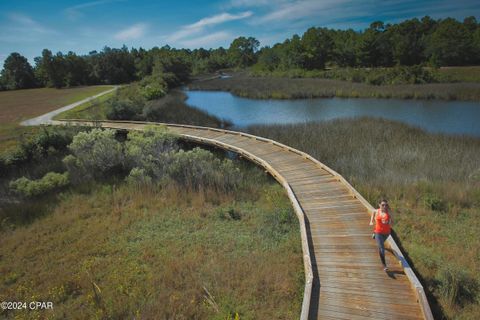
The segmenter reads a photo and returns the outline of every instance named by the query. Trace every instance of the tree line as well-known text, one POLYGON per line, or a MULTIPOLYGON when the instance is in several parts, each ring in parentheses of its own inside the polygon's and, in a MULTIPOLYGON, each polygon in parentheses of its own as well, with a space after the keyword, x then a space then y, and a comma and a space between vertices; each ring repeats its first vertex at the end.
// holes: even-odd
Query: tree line
POLYGON ((189 75, 215 71, 225 68, 243 68, 253 66, 257 69, 267 71, 297 69, 312 70, 323 69, 327 66, 350 67, 381 67, 422 65, 441 66, 476 65, 480 64, 480 25, 474 16, 465 18, 462 22, 452 18, 448 18, 435 20, 426 16, 420 19, 415 18, 395 24, 386 24, 380 21, 373 22, 370 27, 362 31, 333 29, 313 27, 304 32, 303 36, 295 35, 281 43, 260 48, 260 42, 252 37, 239 37, 233 40, 228 49, 222 47, 208 50, 202 48, 193 50, 172 48, 167 45, 161 48, 155 47, 149 50, 123 47, 119 49, 106 47, 99 52, 93 51, 86 55, 78 55, 73 52, 53 54, 49 49, 43 49, 41 56, 34 58, 35 64, 33 68, 26 58, 15 52, 10 54, 5 61, 0 79, 0 89, 4 90, 40 87, 68 87, 82 85, 129 83, 153 74, 161 74, 163 79, 170 85, 178 84, 188 79, 189 75))
POLYGON ((328 64, 341 67, 373 67, 410 66, 423 64, 437 67, 442 66, 449 66, 472 65, 480 64, 480 26, 475 17, 466 17, 463 22, 450 18, 435 20, 425 15, 421 20, 416 18, 404 21, 397 24, 385 24, 380 21, 373 22, 368 29, 358 32, 351 29, 345 30, 336 30, 324 28, 310 28, 301 37, 297 35, 271 47, 264 47, 257 54, 258 58, 257 67, 263 69, 272 71, 276 69, 285 70, 296 68, 309 70, 322 69, 328 64))

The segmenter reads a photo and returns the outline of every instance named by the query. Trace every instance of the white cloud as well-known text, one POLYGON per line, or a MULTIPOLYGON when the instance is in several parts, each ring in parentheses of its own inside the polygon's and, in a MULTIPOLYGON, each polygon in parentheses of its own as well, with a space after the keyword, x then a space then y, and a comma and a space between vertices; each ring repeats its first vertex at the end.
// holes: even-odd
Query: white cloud
POLYGON ((143 23, 139 23, 122 30, 114 35, 114 38, 118 40, 123 40, 121 41, 136 39, 140 38, 144 35, 147 28, 147 25, 143 23))
POLYGON ((182 39, 196 35, 202 32, 206 27, 215 25, 231 21, 243 19, 247 18, 253 15, 252 11, 248 11, 237 14, 223 13, 213 16, 202 19, 192 24, 183 26, 180 30, 167 37, 167 41, 175 42, 182 39))
POLYGON ((6 15, 8 19, 4 24, 0 24, 0 42, 3 42, 17 44, 39 42, 45 42, 53 36, 58 36, 60 33, 45 26, 33 19, 29 16, 22 13, 11 12, 6 15))
MULTIPOLYGON (((303 1, 297 1, 286 3, 259 19, 259 23, 264 23, 288 20, 296 20, 301 18, 321 15, 326 16, 327 11, 329 16, 334 18, 332 10, 337 13, 341 11, 346 12, 351 10, 347 4, 352 0, 327 0, 323 1, 313 0, 305 0, 303 1)), ((356 13, 354 10, 352 14, 356 13)))
MULTIPOLYGON (((347 0, 287 0, 271 1, 269 6, 264 0, 259 0, 259 4, 262 4, 262 11, 266 14, 248 22, 252 25, 263 25, 271 27, 282 27, 286 25, 300 29, 312 25, 341 28, 363 28, 382 16, 386 22, 394 22, 416 17, 421 17, 428 14, 433 17, 441 17, 450 16, 462 18, 468 14, 467 10, 479 7, 473 0, 466 0, 463 6, 459 7, 454 1, 442 0, 424 2, 416 0, 363 1, 347 0)), ((251 0, 229 0, 230 6, 244 7, 255 6, 257 1, 251 0)))
POLYGON ((238 20, 250 17, 253 13, 250 11, 245 11, 247 12, 243 12, 236 15, 227 13, 222 13, 211 17, 205 18, 204 18, 193 24, 185 26, 187 27, 185 28, 202 28, 206 26, 213 25, 230 21, 238 20))
POLYGON ((227 7, 251 7, 272 6, 277 6, 283 3, 288 1, 286 0, 279 0, 275 1, 267 0, 231 0, 227 5, 227 7))
POLYGON ((233 37, 230 33, 222 31, 221 31, 202 37, 188 40, 182 41, 181 42, 184 46, 192 48, 196 48, 200 47, 207 48, 213 48, 211 47, 219 46, 221 42, 223 42, 226 40, 231 40, 233 37))
POLYGON ((8 15, 9 19, 16 25, 12 26, 12 27, 21 31, 24 31, 29 30, 30 32, 37 33, 54 33, 54 31, 42 25, 28 16, 24 14, 18 13, 11 13, 8 15))
POLYGON ((64 11, 68 18, 72 20, 76 20, 77 19, 83 15, 82 12, 83 9, 93 7, 110 3, 115 2, 123 2, 127 0, 99 0, 97 1, 87 2, 66 8, 64 11))

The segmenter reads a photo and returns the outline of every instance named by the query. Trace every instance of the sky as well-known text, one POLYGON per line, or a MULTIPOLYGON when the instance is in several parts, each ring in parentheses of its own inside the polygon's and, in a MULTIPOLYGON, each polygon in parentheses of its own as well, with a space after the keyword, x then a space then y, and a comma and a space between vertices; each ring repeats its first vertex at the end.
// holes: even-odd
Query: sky
POLYGON ((167 44, 176 48, 216 48, 222 46, 226 49, 234 38, 241 36, 252 36, 258 39, 262 46, 271 45, 297 34, 301 35, 309 26, 360 30, 368 27, 371 22, 379 20, 389 23, 393 23, 412 18, 428 15, 434 19, 452 17, 461 21, 468 16, 475 16, 480 22, 480 1, 476 0, 382 0, 215 0, 211 1, 199 0, 154 1, 136 0, 98 0, 56 1, 0 0, 0 67, 10 53, 17 52, 23 55, 33 64, 33 58, 41 55, 41 51, 46 47, 55 53, 72 51, 82 55, 94 50, 101 51, 104 46, 118 48, 122 46, 150 49, 155 46, 161 47, 167 44))

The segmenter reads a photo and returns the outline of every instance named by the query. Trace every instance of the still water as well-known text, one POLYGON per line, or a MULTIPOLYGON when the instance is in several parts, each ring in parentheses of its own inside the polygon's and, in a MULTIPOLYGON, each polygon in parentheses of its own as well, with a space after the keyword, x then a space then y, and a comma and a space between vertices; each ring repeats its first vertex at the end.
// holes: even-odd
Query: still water
POLYGON ((229 119, 235 126, 244 127, 252 124, 301 123, 308 121, 321 121, 339 118, 351 118, 367 116, 384 118, 398 121, 422 128, 430 132, 453 134, 465 134, 480 137, 480 102, 425 100, 370 99, 325 98, 298 100, 259 100, 237 97, 228 92, 216 91, 186 91, 188 104, 208 112, 221 118, 229 119))

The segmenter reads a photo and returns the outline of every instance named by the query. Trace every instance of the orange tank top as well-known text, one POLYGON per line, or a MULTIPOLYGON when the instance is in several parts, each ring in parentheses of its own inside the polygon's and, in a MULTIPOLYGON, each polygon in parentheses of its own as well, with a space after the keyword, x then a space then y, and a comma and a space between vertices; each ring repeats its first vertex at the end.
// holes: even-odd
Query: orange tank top
POLYGON ((382 214, 380 209, 377 209, 376 215, 375 216, 375 220, 376 222, 374 231, 375 233, 386 234, 390 234, 391 230, 390 221, 390 216, 388 212, 386 212, 382 217, 381 214, 382 214))

